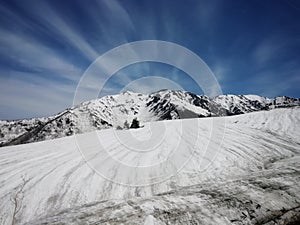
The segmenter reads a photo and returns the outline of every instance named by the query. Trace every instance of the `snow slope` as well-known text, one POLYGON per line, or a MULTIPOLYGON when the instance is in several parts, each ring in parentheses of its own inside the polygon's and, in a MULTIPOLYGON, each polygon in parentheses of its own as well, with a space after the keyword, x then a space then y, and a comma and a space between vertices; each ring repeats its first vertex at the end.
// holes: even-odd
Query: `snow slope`
POLYGON ((50 117, 25 120, 9 121, 0 121, 0 146, 14 145, 19 144, 46 140, 73 135, 74 134, 89 132, 102 129, 111 128, 126 128, 125 122, 130 125, 135 116, 142 124, 152 121, 216 116, 235 115, 256 111, 266 110, 278 107, 287 107, 300 105, 300 99, 291 98, 283 96, 271 99, 254 95, 222 95, 211 99, 206 96, 201 96, 188 92, 180 91, 163 90, 147 95, 130 92, 126 92, 119 94, 106 96, 99 99, 88 101, 50 117))
POLYGON ((271 221, 298 220, 300 204, 300 144, 299 140, 300 126, 300 107, 293 107, 246 114, 237 116, 152 122, 139 129, 123 130, 108 129, 42 142, 0 148, 0 220, 2 224, 11 224, 12 219, 17 224, 122 224, 180 224, 184 223, 225 224, 267 224, 271 221))

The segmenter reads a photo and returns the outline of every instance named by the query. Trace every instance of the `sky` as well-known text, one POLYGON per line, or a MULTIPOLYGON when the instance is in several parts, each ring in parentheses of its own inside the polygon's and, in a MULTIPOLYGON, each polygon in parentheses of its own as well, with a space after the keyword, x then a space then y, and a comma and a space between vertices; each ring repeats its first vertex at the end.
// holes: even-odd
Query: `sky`
MULTIPOLYGON (((75 0, 0 0, 0 119, 20 119, 53 115, 72 105, 77 86, 84 73, 95 60, 106 52, 123 44, 144 40, 160 40, 176 43, 194 52, 204 61, 214 74, 224 94, 254 94, 270 97, 285 95, 293 97, 300 97, 300 2, 296 0, 239 0, 130 0, 91 0, 87 1, 75 0)), ((186 90, 199 94, 204 94, 200 87, 183 71, 175 67, 157 62, 139 62, 123 68, 101 84, 102 88, 99 96, 118 93, 125 90, 148 93, 165 88, 186 90)), ((99 84, 92 84, 87 88, 97 88, 99 84)), ((97 76, 101 77, 101 71, 97 76)))

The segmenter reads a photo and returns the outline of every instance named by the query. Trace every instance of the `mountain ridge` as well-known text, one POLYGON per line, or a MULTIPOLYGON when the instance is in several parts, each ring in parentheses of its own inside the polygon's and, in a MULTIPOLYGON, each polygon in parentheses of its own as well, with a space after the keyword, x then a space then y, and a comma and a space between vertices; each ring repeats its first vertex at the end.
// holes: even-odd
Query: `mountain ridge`
POLYGON ((191 92, 181 91, 177 91, 164 89, 150 94, 144 94, 128 91, 114 95, 109 95, 96 99, 84 102, 76 106, 67 109, 53 116, 47 117, 7 121, 0 121, 0 146, 14 145, 46 140, 68 136, 78 133, 83 133, 95 130, 111 128, 123 129, 127 129, 134 118, 138 119, 141 125, 154 121, 204 117, 213 117, 237 115, 256 111, 269 110, 274 108, 300 106, 300 99, 284 96, 273 98, 269 98, 256 95, 234 95, 230 94, 217 96, 212 99, 204 95, 197 95, 191 92))

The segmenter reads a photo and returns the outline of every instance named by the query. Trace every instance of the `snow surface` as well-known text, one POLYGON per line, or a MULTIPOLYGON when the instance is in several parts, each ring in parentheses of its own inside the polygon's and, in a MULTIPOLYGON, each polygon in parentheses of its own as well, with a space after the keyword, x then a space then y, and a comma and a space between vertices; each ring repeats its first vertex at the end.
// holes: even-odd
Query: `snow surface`
POLYGON ((246 114, 237 116, 152 122, 146 123, 144 127, 139 129, 125 130, 106 129, 48 141, 0 148, 0 224, 12 224, 13 217, 15 224, 148 224, 266 224, 271 221, 295 218, 299 215, 300 189, 300 168, 299 164, 300 154, 300 107, 293 107, 246 114), (14 199, 18 202, 16 213, 14 199))

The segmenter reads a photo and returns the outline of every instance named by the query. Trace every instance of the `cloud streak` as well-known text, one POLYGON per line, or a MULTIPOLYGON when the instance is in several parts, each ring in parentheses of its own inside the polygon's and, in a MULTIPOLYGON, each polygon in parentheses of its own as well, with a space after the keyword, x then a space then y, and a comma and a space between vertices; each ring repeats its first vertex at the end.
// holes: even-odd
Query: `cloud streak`
POLYGON ((1 92, 5 93, 5 95, 0 95, 1 108, 0 112, 0 116, 4 119, 13 119, 17 116, 20 118, 45 115, 43 116, 49 116, 57 113, 68 107, 72 106, 73 93, 74 89, 74 85, 61 84, 61 83, 45 81, 45 80, 41 78, 37 79, 28 79, 31 74, 21 73, 19 71, 18 75, 28 78, 26 79, 10 78, 8 81, 5 77, 0 77, 0 86, 1 92), (13 114, 9 111, 13 108, 17 111, 13 114))

